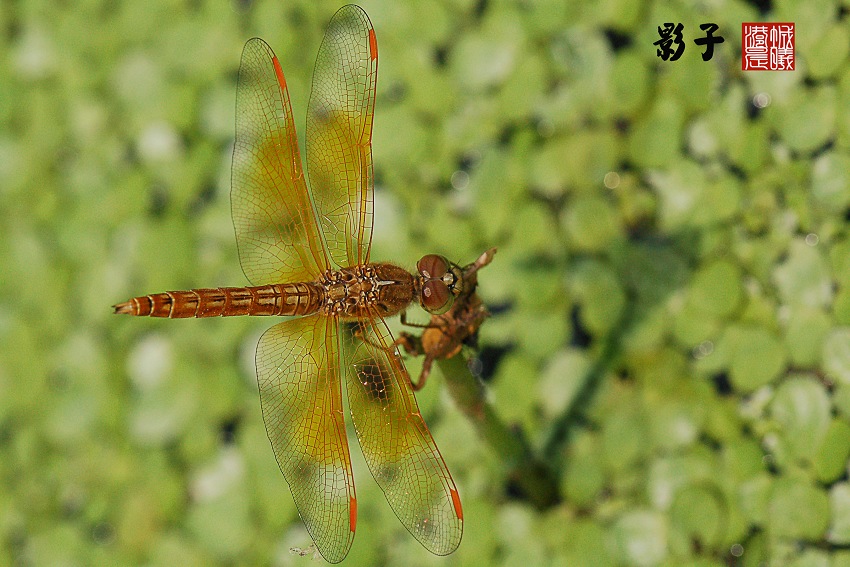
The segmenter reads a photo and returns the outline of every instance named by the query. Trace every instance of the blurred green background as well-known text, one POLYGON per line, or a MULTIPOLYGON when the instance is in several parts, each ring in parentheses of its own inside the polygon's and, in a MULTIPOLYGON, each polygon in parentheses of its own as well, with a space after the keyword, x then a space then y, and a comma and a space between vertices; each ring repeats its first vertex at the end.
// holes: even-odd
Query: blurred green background
MULTIPOLYGON (((411 265, 425 252, 440 252, 464 264, 492 245, 500 252, 480 276, 480 294, 495 314, 481 329, 481 375, 498 415, 517 428, 558 480, 559 502, 539 510, 511 486, 505 463, 475 433, 436 375, 417 397, 462 495, 465 512, 465 538, 456 554, 442 559, 427 553, 398 523, 354 449, 360 519, 348 562, 353 565, 777 565, 850 566, 850 287, 850 85, 848 1, 595 2, 456 0, 400 2, 362 1, 376 29, 380 52, 374 154, 377 189, 373 258, 411 265), (796 72, 740 72, 741 21, 796 22, 796 72), (681 21, 687 45, 680 61, 663 63, 655 54, 656 27, 681 21), (703 22, 716 22, 725 41, 705 63, 693 42, 703 22)), ((114 317, 109 306, 135 295, 191 287, 243 285, 230 218, 229 183, 236 73, 243 42, 260 35, 275 49, 285 71, 301 136, 314 58, 328 21, 342 2, 155 0, 125 3, 39 1, 0 5, 0 560, 0 565, 314 564, 289 550, 310 545, 264 432, 252 364, 257 338, 273 321, 248 318, 168 321, 114 317)))

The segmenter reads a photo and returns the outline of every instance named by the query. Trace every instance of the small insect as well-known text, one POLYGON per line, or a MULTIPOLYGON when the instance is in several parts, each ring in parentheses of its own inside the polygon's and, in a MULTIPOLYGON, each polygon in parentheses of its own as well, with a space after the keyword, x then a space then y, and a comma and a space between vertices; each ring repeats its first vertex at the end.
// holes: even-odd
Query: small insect
POLYGON ((497 249, 491 248, 480 256, 476 261, 460 269, 461 276, 464 286, 450 308, 445 313, 433 313, 428 325, 415 325, 406 321, 406 313, 402 313, 401 318, 403 324, 423 327, 421 337, 403 331, 395 343, 400 346, 411 356, 425 356, 419 379, 411 384, 412 388, 417 391, 423 388, 430 374, 433 362, 438 359, 452 358, 461 352, 463 346, 474 340, 480 327, 490 314, 476 292, 478 270, 490 263, 497 249))

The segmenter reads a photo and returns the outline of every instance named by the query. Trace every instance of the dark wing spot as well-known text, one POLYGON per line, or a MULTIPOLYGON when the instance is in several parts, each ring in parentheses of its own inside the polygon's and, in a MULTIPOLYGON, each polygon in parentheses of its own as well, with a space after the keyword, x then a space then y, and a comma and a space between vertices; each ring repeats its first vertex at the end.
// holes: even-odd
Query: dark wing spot
POLYGON ((384 405, 388 405, 392 395, 392 386, 389 379, 390 374, 387 369, 381 367, 376 360, 372 359, 357 365, 357 370, 358 380, 362 387, 364 392, 370 401, 384 405))

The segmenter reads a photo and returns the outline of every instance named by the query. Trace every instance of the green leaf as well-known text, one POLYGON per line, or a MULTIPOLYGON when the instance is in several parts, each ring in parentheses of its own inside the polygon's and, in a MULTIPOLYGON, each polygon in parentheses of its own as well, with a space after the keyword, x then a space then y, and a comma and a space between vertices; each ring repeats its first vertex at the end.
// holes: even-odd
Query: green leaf
POLYGON ((842 545, 850 544, 850 484, 843 482, 833 486, 830 492, 831 524, 827 536, 827 540, 833 544, 842 545))
POLYGON ((540 406, 544 414, 550 418, 555 418, 567 409, 585 382, 590 364, 584 352, 573 348, 560 351, 551 357, 542 372, 537 384, 537 388, 540 406))
MULTIPOLYGON (((535 204, 524 199, 526 179, 524 173, 519 170, 517 154, 525 153, 518 150, 511 152, 503 148, 495 148, 483 153, 481 160, 470 173, 468 192, 473 196, 472 212, 480 221, 479 226, 482 232, 479 237, 482 241, 490 244, 498 242, 502 231, 507 226, 512 226, 515 221, 518 207, 525 209, 532 209, 531 216, 535 215, 535 204)), ((548 250, 559 245, 550 230, 545 241, 538 241, 532 249, 548 250)), ((555 228, 553 218, 545 219, 544 227, 555 228)), ((517 225, 517 231, 522 229, 517 225)))
POLYGON ((498 27, 498 33, 489 35, 479 28, 476 33, 463 34, 454 48, 451 69, 455 81, 471 91, 481 91, 503 83, 513 70, 517 62, 517 54, 521 47, 522 39, 519 23, 505 18, 491 19, 492 27, 498 27))
POLYGON ((660 167, 668 165, 673 157, 679 155, 684 117, 684 113, 679 101, 669 96, 656 99, 649 113, 636 122, 630 133, 629 140, 629 154, 634 162, 641 167, 660 167))
POLYGON ((832 309, 834 324, 843 326, 850 325, 850 289, 843 285, 836 294, 832 309))
POLYGON ((684 227, 690 225, 707 188, 708 183, 704 172, 695 162, 688 160, 682 160, 671 167, 661 170, 651 172, 648 178, 650 185, 656 189, 660 198, 659 209, 661 228, 668 231, 680 230, 684 227))
POLYGON ((582 322, 590 333, 595 336, 604 335, 620 322, 622 310, 626 302, 625 293, 619 280, 609 264, 604 262, 592 260, 586 260, 578 263, 574 269, 570 271, 570 287, 581 306, 580 314, 582 322))
POLYGON ((729 366, 730 379, 737 390, 744 392, 750 392, 774 380, 784 368, 786 361, 786 356, 782 343, 774 334, 760 327, 744 326, 733 326, 728 328, 721 339, 718 350, 723 350, 726 354, 729 366))
POLYGON ((800 555, 788 564, 788 567, 831 567, 830 555, 825 551, 817 549, 805 549, 800 555))
POLYGON ((812 180, 811 185, 812 197, 823 206, 830 209, 845 209, 850 203, 850 191, 846 190, 850 183, 850 156, 843 152, 834 150, 824 153, 815 160, 812 167, 812 180))
POLYGON ((827 494, 822 490, 803 481, 784 476, 777 479, 773 484, 773 490, 770 498, 768 519, 773 535, 778 536, 815 542, 823 538, 829 524, 830 514, 829 508, 830 504, 827 494))
POLYGON ((525 352, 534 357, 539 358, 549 357, 556 352, 566 344, 568 335, 568 319, 565 313, 557 310, 553 310, 548 313, 540 313, 533 316, 524 318, 517 328, 517 337, 520 346, 525 352))
POLYGON ((722 317, 727 317, 732 314, 739 305, 743 291, 741 275, 741 271, 736 265, 724 260, 718 260, 702 266, 694 275, 689 288, 688 300, 696 310, 707 315, 722 317))
POLYGON ((725 514, 726 505, 722 500, 720 490, 712 490, 707 487, 695 485, 687 487, 677 493, 675 497, 669 514, 670 518, 671 539, 676 532, 690 545, 694 543, 711 548, 718 543, 724 532, 725 514))
POLYGON ((780 296, 785 304, 800 305, 815 308, 828 306, 832 300, 832 279, 826 260, 817 248, 808 245, 802 240, 796 240, 791 243, 788 259, 776 268, 774 276, 780 296))
POLYGON ((534 389, 528 386, 536 380, 536 370, 534 361, 527 356, 516 354, 507 355, 500 364, 494 380, 492 391, 494 404, 501 417, 509 423, 530 419, 532 409, 536 403, 536 397, 534 389))
POLYGON ((742 438, 731 440, 724 445, 722 457, 724 464, 724 469, 729 476, 739 481, 753 477, 760 473, 764 472, 764 466, 763 461, 764 451, 756 441, 751 439, 742 437, 742 438))
POLYGON ((833 419, 825 436, 816 453, 814 463, 816 476, 819 481, 826 483, 833 482, 846 472, 847 465, 850 454, 850 425, 844 420, 833 419))
MULTIPOLYGON (((612 165, 616 160, 617 154, 620 144, 620 139, 612 130, 602 129, 584 129, 569 136, 564 148, 567 153, 561 156, 560 167, 570 187, 575 189, 577 193, 604 196, 600 190, 605 174, 612 170, 612 165)), ((568 210, 573 205, 568 205, 568 210)))
POLYGON ((565 138, 559 138, 550 141, 538 151, 534 153, 530 160, 530 168, 528 182, 539 191, 550 197, 557 198, 565 192, 570 180, 567 175, 565 161, 570 154, 570 141, 565 138))
POLYGON ((638 408, 623 408, 621 411, 609 416, 603 423, 602 438, 604 455, 609 466, 616 471, 624 469, 636 461, 642 455, 648 450, 647 443, 648 428, 645 417, 640 413, 638 408))
POLYGON ((741 194, 742 190, 740 182, 731 177, 722 177, 707 184, 706 191, 702 193, 692 219, 695 226, 702 227, 708 227, 735 218, 741 208, 741 194))
POLYGON ((703 428, 706 436, 723 444, 730 442, 734 443, 739 437, 742 425, 742 415, 735 398, 725 396, 721 398, 716 396, 705 402, 706 419, 703 428))
POLYGON ((620 561, 624 563, 641 567, 655 565, 664 559, 667 553, 667 533, 668 527, 664 517, 655 511, 635 509, 623 515, 614 525, 614 533, 618 546, 620 561))
POLYGON ((667 510, 672 504, 675 494, 682 488, 692 484, 702 484, 710 481, 716 474, 716 469, 714 465, 714 457, 707 451, 697 448, 683 455, 668 456, 657 458, 650 464, 646 490, 651 503, 657 509, 667 510))
POLYGON ((682 307, 675 315, 673 331, 677 340, 684 345, 690 348, 694 348, 717 335, 720 328, 720 322, 717 318, 710 316, 696 308, 691 302, 687 302, 682 307))
POLYGON ((667 450, 675 450, 694 443, 700 432, 704 416, 699 407, 690 407, 685 403, 671 400, 667 403, 660 403, 649 406, 650 412, 650 427, 654 446, 667 450))
MULTIPOLYGON (((829 250, 830 263, 834 278, 839 281, 850 281, 850 239, 844 238, 833 242, 829 250)), ((840 189, 842 195, 847 194, 848 203, 850 201, 850 192, 844 190, 850 183, 850 170, 848 170, 848 179, 846 183, 843 180, 840 189)), ((848 157, 848 167, 850 167, 850 157, 848 157)))
POLYGON ((668 299, 670 295, 678 291, 687 281, 689 273, 688 263, 679 250, 664 243, 653 241, 636 243, 616 252, 623 253, 614 264, 622 270, 624 283, 627 289, 631 286, 636 294, 639 304, 645 309, 668 299))
POLYGON ((507 207, 510 211, 511 218, 508 222, 513 228, 515 241, 522 246, 523 252, 529 255, 555 255, 561 246, 557 238, 552 237, 558 232, 557 223, 554 216, 542 204, 534 202, 525 202, 519 207, 507 207))
POLYGON ((831 567, 850 567, 850 550, 841 550, 841 549, 832 553, 832 558, 831 567))
POLYGON ((221 557, 234 559, 242 553, 249 544, 252 533, 249 526, 250 505, 246 487, 240 482, 244 465, 238 455, 234 452, 222 454, 218 462, 195 481, 196 485, 204 482, 208 484, 214 481, 217 485, 213 493, 202 497, 190 507, 186 521, 190 532, 207 548, 221 557))
POLYGON ((615 110, 623 114, 628 114, 636 110, 646 97, 649 85, 648 73, 644 60, 631 50, 625 50, 622 54, 614 59, 613 67, 611 73, 611 103, 615 110))
POLYGON ((598 435, 585 433, 576 437, 570 448, 568 460, 562 481, 562 487, 566 498, 576 506, 591 506, 599 496, 605 485, 606 478, 600 448, 600 441, 598 435))
POLYGON ((835 74, 840 68, 841 64, 845 61, 850 50, 846 25, 841 22, 830 25, 823 31, 817 34, 815 42, 806 55, 807 67, 807 74, 816 80, 822 80, 835 74))
POLYGON ((740 496, 740 502, 742 511, 751 524, 762 525, 768 523, 771 498, 774 482, 773 477, 766 472, 757 475, 749 480, 745 481, 738 485, 737 492, 740 496))
POLYGON ((845 327, 832 330, 825 342, 823 348, 823 361, 824 369, 831 378, 844 384, 850 385, 850 328, 845 327))
POLYGON ((562 561, 552 563, 566 565, 592 565, 600 567, 612 567, 618 564, 611 555, 608 543, 609 537, 609 530, 601 526, 594 520, 582 518, 565 526, 563 521, 557 525, 557 540, 558 544, 555 548, 563 546, 566 550, 562 561))
POLYGON ((815 88, 794 90, 788 104, 778 104, 772 109, 771 116, 783 141, 793 150, 801 152, 809 152, 822 145, 835 133, 836 117, 836 94, 834 86, 824 86, 815 88))
POLYGON ((579 197, 568 206, 564 220, 566 230, 574 246, 579 250, 594 251, 602 250, 609 246, 611 241, 620 235, 617 213, 608 201, 600 196, 590 195, 579 197))
POLYGON ((850 385, 843 383, 837 383, 833 391, 832 398, 832 402, 835 407, 846 419, 850 419, 850 385))
POLYGON ((785 333, 785 342, 791 363, 799 367, 814 367, 819 365, 824 342, 832 327, 832 320, 822 309, 802 308, 791 308, 785 333))
POLYGON ((770 407, 772 417, 779 425, 778 433, 783 444, 794 458, 811 460, 825 438, 830 422, 830 400, 825 388, 815 378, 791 378, 781 384, 777 390, 770 407))

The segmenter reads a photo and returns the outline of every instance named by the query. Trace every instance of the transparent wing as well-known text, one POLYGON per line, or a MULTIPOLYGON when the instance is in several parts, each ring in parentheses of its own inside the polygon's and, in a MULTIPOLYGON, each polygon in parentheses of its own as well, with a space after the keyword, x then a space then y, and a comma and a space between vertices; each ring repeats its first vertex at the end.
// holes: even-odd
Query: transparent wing
POLYGON ((453 552, 461 542, 463 521, 461 505, 455 484, 421 415, 410 387, 407 372, 395 351, 389 347, 393 340, 383 320, 376 318, 343 325, 344 364, 349 405, 358 439, 371 473, 383 491, 388 502, 401 522, 424 547, 433 553, 443 555, 453 552))
POLYGON ((330 259, 341 267, 368 263, 372 232, 373 210, 373 181, 371 143, 377 72, 377 45, 373 28, 365 12, 357 6, 349 5, 340 9, 331 20, 318 53, 308 107, 306 142, 307 168, 314 201, 330 259))
POLYGON ((304 178, 286 82, 279 62, 270 47, 260 38, 248 40, 243 50, 238 81, 236 105, 236 135, 233 154, 231 199, 233 219, 242 269, 249 281, 256 285, 313 280, 329 266, 323 250, 315 215, 304 178))
POLYGON ((264 333, 257 347, 256 362, 260 396, 265 426, 279 466, 289 486, 301 517, 323 557, 333 563, 341 561, 346 555, 353 540, 356 523, 356 502, 352 471, 345 429, 339 373, 339 356, 336 320, 328 317, 310 316, 279 323, 264 333))

